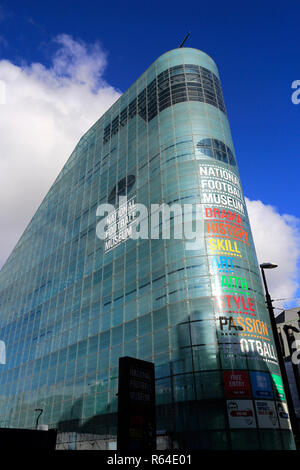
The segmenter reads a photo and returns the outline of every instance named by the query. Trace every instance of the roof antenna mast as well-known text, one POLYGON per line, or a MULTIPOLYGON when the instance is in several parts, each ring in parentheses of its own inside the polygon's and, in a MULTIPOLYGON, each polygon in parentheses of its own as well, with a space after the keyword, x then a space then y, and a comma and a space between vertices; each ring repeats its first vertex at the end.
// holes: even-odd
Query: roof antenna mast
POLYGON ((187 39, 190 35, 190 31, 185 37, 184 39, 179 46, 179 48, 183 47, 184 44, 187 39))

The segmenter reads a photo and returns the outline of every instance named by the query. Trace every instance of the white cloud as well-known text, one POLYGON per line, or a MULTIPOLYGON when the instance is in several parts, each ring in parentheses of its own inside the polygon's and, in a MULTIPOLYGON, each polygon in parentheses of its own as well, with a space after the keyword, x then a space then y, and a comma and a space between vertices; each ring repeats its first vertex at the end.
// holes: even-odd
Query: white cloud
POLYGON ((102 79, 106 64, 106 56, 98 44, 90 46, 74 40, 69 35, 60 35, 55 40, 58 46, 49 69, 39 63, 33 63, 29 65, 17 66, 6 60, 0 60, 0 79, 5 85, 5 103, 0 105, 0 267, 13 248, 71 152, 82 135, 113 103, 121 94, 102 79))
MULTIPOLYGON (((275 207, 263 204, 261 201, 252 201, 246 198, 247 207, 258 259, 258 263, 268 262, 272 262, 278 265, 278 268, 269 271, 265 271, 270 294, 273 299, 293 298, 299 294, 299 271, 300 249, 300 220, 291 215, 283 214, 279 214, 275 207)), ((284 303, 287 307, 300 304, 300 300, 295 300, 290 303, 288 302, 277 302, 273 304, 280 308, 284 303)), ((281 313, 278 309, 276 313, 281 313)))

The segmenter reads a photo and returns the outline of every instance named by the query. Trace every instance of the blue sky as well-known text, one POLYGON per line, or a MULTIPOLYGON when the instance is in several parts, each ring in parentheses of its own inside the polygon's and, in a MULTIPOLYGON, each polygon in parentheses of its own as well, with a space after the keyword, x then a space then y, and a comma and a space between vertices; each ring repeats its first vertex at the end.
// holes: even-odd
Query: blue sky
POLYGON ((191 1, 187 3, 180 1, 133 1, 125 2, 46 0, 42 2, 30 1, 2 1, 1 44, 1 56, 18 64, 35 61, 47 64, 55 47, 53 39, 58 34, 65 33, 89 43, 100 41, 108 56, 108 64, 104 78, 117 89, 125 91, 150 64, 162 53, 178 46, 188 31, 192 31, 186 45, 201 49, 212 56, 219 68, 245 195, 253 199, 258 198, 269 204, 275 204, 280 212, 293 214, 300 217, 300 207, 297 196, 300 143, 300 107, 291 103, 291 83, 300 77, 299 42, 299 25, 300 5, 298 1, 277 2, 263 1, 242 2, 238 1, 219 1, 211 2, 191 1))
MULTIPOLYGON (((273 205, 279 215, 289 214, 300 220, 300 209, 298 192, 300 140, 300 105, 294 105, 291 100, 293 80, 300 80, 300 66, 299 53, 300 1, 275 2, 267 1, 255 1, 249 2, 216 0, 212 2, 190 1, 147 1, 111 2, 84 0, 20 1, 2 0, 0 4, 0 59, 23 68, 35 62, 50 68, 58 46, 55 38, 62 34, 70 35, 75 41, 84 43, 87 50, 97 42, 106 56, 106 62, 100 78, 117 92, 124 92, 159 55, 178 46, 187 33, 192 32, 185 46, 199 48, 213 57, 219 69, 244 191, 245 195, 252 201, 259 200, 265 205, 273 205)), ((267 230, 276 232, 276 226, 268 226, 267 230)), ((291 257, 295 254, 286 246, 286 251, 291 257)), ((291 222, 294 228, 299 223, 295 220, 291 222)))

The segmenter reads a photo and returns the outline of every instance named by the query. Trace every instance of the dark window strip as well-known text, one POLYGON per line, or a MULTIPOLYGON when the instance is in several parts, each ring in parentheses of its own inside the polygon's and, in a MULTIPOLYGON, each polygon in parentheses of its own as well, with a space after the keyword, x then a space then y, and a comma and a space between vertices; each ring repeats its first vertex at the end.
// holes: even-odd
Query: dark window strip
POLYGON ((173 67, 161 73, 125 108, 104 128, 103 143, 107 143, 119 130, 127 124, 129 120, 138 115, 146 122, 151 121, 159 112, 175 103, 187 101, 197 101, 207 103, 216 107, 226 114, 225 105, 219 79, 210 71, 203 67, 190 64, 173 67))

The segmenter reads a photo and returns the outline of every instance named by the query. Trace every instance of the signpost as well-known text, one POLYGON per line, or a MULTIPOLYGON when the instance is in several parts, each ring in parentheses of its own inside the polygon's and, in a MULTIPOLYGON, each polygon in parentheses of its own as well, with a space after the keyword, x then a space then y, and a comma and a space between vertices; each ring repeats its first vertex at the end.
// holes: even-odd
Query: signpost
POLYGON ((150 451, 155 450, 156 446, 155 400, 155 389, 154 364, 152 363, 129 357, 124 357, 119 359, 119 377, 118 400, 118 422, 117 445, 118 451, 134 451, 143 450, 150 451))

